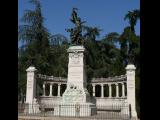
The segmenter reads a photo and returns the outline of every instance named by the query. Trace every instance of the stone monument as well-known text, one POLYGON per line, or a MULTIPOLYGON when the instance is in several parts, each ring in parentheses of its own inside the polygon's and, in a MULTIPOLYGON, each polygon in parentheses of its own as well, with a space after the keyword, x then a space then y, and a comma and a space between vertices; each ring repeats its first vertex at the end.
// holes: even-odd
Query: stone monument
MULTIPOLYGON (((121 114, 125 115, 124 116, 128 115, 128 104, 130 109, 129 113, 130 117, 134 119, 136 118, 137 120, 136 104, 135 93, 135 66, 132 64, 128 64, 126 68, 126 71, 125 80, 121 75, 120 80, 117 77, 113 78, 119 80, 117 81, 109 81, 113 79, 100 79, 98 77, 98 83, 96 84, 101 84, 101 96, 100 100, 99 98, 94 101, 88 92, 86 87, 87 85, 86 69, 85 58, 85 47, 83 46, 84 42, 84 39, 82 35, 82 24, 85 22, 81 22, 81 20, 77 15, 77 8, 73 8, 72 12, 71 21, 71 22, 75 24, 75 28, 67 29, 67 32, 70 32, 71 42, 71 46, 69 47, 67 51, 69 54, 68 72, 67 87, 65 91, 62 96, 62 99, 57 99, 58 102, 59 103, 53 106, 49 106, 50 108, 54 108, 50 111, 53 111, 54 116, 77 116, 81 117, 86 116, 90 116, 96 114, 97 112, 96 104, 99 105, 99 104, 103 106, 107 105, 111 106, 113 104, 118 104, 122 105, 121 110, 121 114), (108 84, 109 90, 109 99, 105 99, 104 96, 104 90, 103 85, 104 87, 104 82, 108 84), (118 98, 112 98, 112 89, 111 85, 116 83, 116 97, 118 98), (119 96, 119 90, 118 83, 122 84, 122 100, 119 96), (125 83, 127 83, 127 98, 125 98, 125 83), (126 80, 127 77, 127 82, 126 80)), ((25 106, 25 112, 30 113, 40 113, 40 106, 36 98, 36 73, 37 69, 35 67, 31 66, 26 70, 27 72, 27 79, 26 100, 27 106, 25 106)), ((93 91, 93 95, 95 98, 95 81, 93 82, 92 80, 93 91)), ((48 96, 52 97, 52 83, 50 83, 50 95, 48 96)), ((60 97, 60 84, 58 84, 58 97, 60 97)), ((45 97, 45 84, 43 84, 44 96, 42 97, 45 97)), ((55 104, 55 101, 50 102, 55 104)), ((47 103, 48 106, 48 100, 46 103, 47 103)), ((111 110, 114 109, 110 108, 111 110)), ((41 108, 43 108, 42 105, 41 108)), ((131 58, 130 61, 131 63, 131 58)))
POLYGON ((72 46, 68 49, 69 55, 68 73, 68 76, 67 87, 62 97, 62 101, 61 114, 63 116, 76 116, 77 114, 80 116, 90 116, 94 114, 96 114, 96 105, 90 102, 90 96, 87 90, 86 85, 87 85, 85 67, 85 56, 84 58, 85 48, 82 46, 72 46), (68 108, 72 106, 74 108, 70 109, 68 108), (66 111, 71 111, 69 112, 66 111))
POLYGON ((96 114, 96 106, 95 104, 90 102, 90 96, 88 92, 86 87, 87 83, 86 79, 85 62, 85 49, 83 45, 83 40, 81 32, 81 22, 79 17, 77 17, 76 8, 73 8, 73 10, 71 20, 76 26, 76 27, 72 29, 68 29, 67 31, 71 32, 71 45, 68 50, 69 56, 68 70, 68 74, 67 87, 64 93, 63 92, 61 107, 57 106, 55 109, 54 113, 55 115, 68 116, 90 116, 94 114, 96 114))

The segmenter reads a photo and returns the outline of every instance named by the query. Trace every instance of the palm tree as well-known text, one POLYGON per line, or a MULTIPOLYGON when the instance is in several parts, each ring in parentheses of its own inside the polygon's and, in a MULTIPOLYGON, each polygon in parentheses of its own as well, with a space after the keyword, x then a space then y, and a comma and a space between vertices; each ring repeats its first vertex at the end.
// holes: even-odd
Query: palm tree
POLYGON ((96 27, 83 26, 83 30, 87 32, 85 33, 84 33, 83 37, 88 40, 90 40, 95 41, 97 36, 101 35, 100 34, 101 29, 100 29, 96 27))
POLYGON ((130 27, 126 27, 124 30, 124 31, 123 35, 124 33, 126 37, 127 35, 128 45, 129 43, 128 57, 129 57, 128 59, 129 61, 127 62, 132 63, 134 63, 133 56, 134 56, 133 54, 133 50, 135 47, 136 46, 135 41, 136 41, 135 28, 134 28, 136 24, 138 19, 140 19, 140 10, 136 9, 135 10, 129 11, 127 11, 129 12, 125 15, 124 20, 128 20, 127 19, 129 20, 130 27))
POLYGON ((138 19, 140 19, 140 10, 136 9, 137 10, 127 11, 129 12, 125 15, 124 20, 127 20, 128 18, 129 22, 132 32, 135 32, 135 28, 134 27, 136 24, 138 19))
POLYGON ((104 42, 116 47, 117 44, 115 43, 119 43, 119 37, 120 35, 116 32, 112 32, 107 34, 106 33, 104 40, 103 38, 103 42, 104 42))

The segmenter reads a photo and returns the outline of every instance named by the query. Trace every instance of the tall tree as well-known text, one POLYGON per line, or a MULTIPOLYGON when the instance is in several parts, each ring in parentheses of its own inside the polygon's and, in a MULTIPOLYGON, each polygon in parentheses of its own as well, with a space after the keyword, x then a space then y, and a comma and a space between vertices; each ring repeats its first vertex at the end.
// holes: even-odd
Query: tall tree
POLYGON ((125 15, 124 20, 128 20, 130 25, 130 27, 129 27, 125 30, 129 30, 127 32, 129 33, 126 33, 130 35, 128 36, 130 40, 129 40, 128 44, 129 42, 129 51, 128 49, 129 61, 127 62, 131 63, 134 63, 134 60, 133 55, 134 57, 133 52, 133 48, 134 50, 136 45, 135 42, 135 37, 136 39, 135 35, 136 37, 135 32, 135 26, 137 22, 138 19, 140 19, 140 10, 136 9, 135 10, 129 11, 127 11, 129 12, 125 15))
MULTIPOLYGON (((126 39, 127 37, 128 42, 129 50, 128 48, 129 62, 135 64, 137 69, 136 70, 136 94, 137 104, 138 116, 139 114, 139 91, 140 75, 140 66, 139 62, 140 48, 140 40, 139 36, 136 36, 135 31, 135 26, 138 20, 139 18, 140 20, 140 10, 136 9, 137 10, 130 11, 125 15, 124 20, 128 20, 130 25, 127 29, 126 27, 122 35, 122 36, 125 36, 126 39)), ((124 41, 124 37, 123 37, 122 38, 123 42, 124 41)))
POLYGON ((40 69, 38 70, 45 72, 46 72, 45 68, 49 66, 48 63, 46 63, 49 52, 49 36, 50 36, 47 30, 43 25, 44 19, 41 12, 41 5, 39 0, 30 0, 30 3, 35 5, 35 9, 33 10, 26 10, 21 20, 25 24, 19 26, 19 41, 24 42, 26 45, 26 49, 25 47, 27 54, 28 52, 26 60, 27 58, 26 64, 31 65, 33 65, 40 69))
POLYGON ((47 74, 48 71, 46 70, 49 68, 49 64, 48 62, 50 51, 49 53, 50 48, 49 43, 49 37, 50 35, 47 30, 43 25, 44 19, 42 15, 41 8, 41 4, 39 0, 30 0, 29 2, 34 5, 35 5, 35 9, 33 10, 26 10, 21 20, 23 24, 19 26, 18 31, 18 38, 21 43, 23 43, 23 45, 20 50, 19 53, 18 60, 19 74, 19 88, 23 88, 23 90, 21 90, 25 95, 25 91, 26 79, 24 76, 26 76, 26 68, 27 68, 31 65, 35 66, 41 74, 42 73, 47 74))
POLYGON ((85 31, 83 37, 85 38, 83 39, 89 40, 96 41, 96 37, 100 35, 100 31, 102 30, 97 27, 95 27, 83 26, 83 30, 85 31))
POLYGON ((135 32, 135 28, 134 28, 136 24, 138 19, 140 19, 140 10, 136 9, 135 10, 129 11, 127 11, 129 12, 125 15, 124 20, 128 20, 131 28, 132 32, 135 32))

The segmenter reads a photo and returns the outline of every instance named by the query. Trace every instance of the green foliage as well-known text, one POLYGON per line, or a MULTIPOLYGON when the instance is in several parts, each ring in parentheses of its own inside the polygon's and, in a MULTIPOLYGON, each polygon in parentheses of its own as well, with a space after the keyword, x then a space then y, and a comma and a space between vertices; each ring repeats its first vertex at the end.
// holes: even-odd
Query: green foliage
POLYGON ((128 19, 132 32, 135 32, 135 30, 134 26, 136 25, 138 19, 140 19, 140 10, 136 9, 135 10, 129 11, 127 11, 129 12, 125 15, 124 20, 127 20, 128 19))
POLYGON ((23 17, 22 18, 24 25, 20 25, 18 31, 18 35, 19 41, 25 44, 22 49, 21 47, 19 50, 18 62, 19 72, 19 84, 23 85, 24 86, 18 86, 19 88, 21 87, 24 95, 25 93, 25 84, 21 84, 23 83, 26 83, 26 77, 22 77, 26 74, 26 68, 27 68, 31 65, 33 65, 38 69, 40 73, 48 73, 48 68, 50 67, 50 63, 48 61, 50 53, 49 38, 50 36, 47 30, 43 25, 43 17, 41 13, 41 6, 39 1, 37 0, 30 0, 31 3, 35 5, 35 10, 26 10, 23 17))

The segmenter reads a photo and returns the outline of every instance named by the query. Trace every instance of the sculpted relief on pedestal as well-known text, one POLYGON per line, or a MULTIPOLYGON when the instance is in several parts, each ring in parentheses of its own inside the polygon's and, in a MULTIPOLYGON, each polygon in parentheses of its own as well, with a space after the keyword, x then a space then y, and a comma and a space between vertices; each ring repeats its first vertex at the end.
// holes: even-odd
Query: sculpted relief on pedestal
POLYGON ((70 101, 75 102, 79 102, 83 101, 83 97, 84 97, 82 93, 83 93, 82 90, 81 90, 76 86, 74 84, 70 84, 67 90, 66 89, 65 100, 67 102, 72 102, 70 101))
POLYGON ((79 53, 75 52, 73 53, 71 53, 69 57, 71 58, 71 63, 74 64, 79 64, 80 62, 80 57, 81 57, 79 53))

